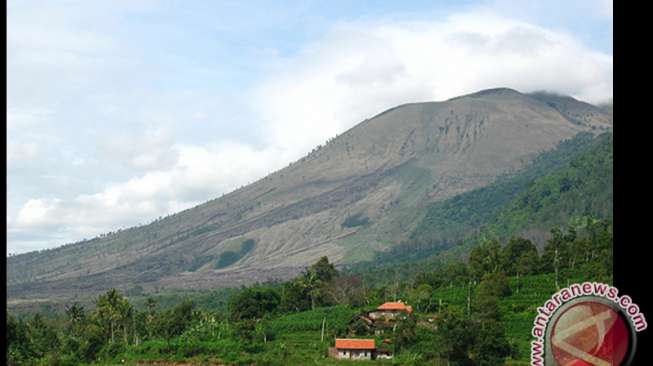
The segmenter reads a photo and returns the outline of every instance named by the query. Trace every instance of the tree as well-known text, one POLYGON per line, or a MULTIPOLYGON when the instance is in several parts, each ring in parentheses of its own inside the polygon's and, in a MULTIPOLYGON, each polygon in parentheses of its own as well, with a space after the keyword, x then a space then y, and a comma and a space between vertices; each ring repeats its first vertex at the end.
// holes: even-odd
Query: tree
POLYGON ((539 258, 536 246, 529 240, 522 238, 512 238, 502 250, 501 256, 502 258, 502 266, 507 275, 515 275, 517 279, 517 292, 519 291, 520 285, 520 276, 534 273, 537 271, 539 264, 539 258))
POLYGON ((280 302, 280 295, 276 290, 268 288, 245 288, 236 295, 232 297, 229 303, 229 307, 232 320, 237 321, 245 319, 259 319, 266 315, 274 312, 278 309, 280 302))
POLYGON ((409 295, 410 301, 415 307, 418 312, 430 312, 435 310, 435 304, 433 301, 433 290, 431 286, 427 284, 421 284, 411 291, 409 295))
POLYGON ((338 277, 338 273, 334 266, 328 262, 328 257, 323 257, 314 264, 305 270, 302 275, 290 282, 285 284, 282 290, 281 297, 281 308, 287 311, 300 311, 308 309, 315 309, 318 303, 323 305, 328 303, 328 295, 325 289, 328 283, 338 277))
POLYGON ((416 331, 416 322, 415 318, 411 315, 398 320, 396 325, 395 334, 395 352, 400 353, 402 349, 407 347, 411 345, 415 342, 417 338, 416 331))
POLYGON ((68 317, 69 325, 69 331, 72 335, 77 336, 81 333, 84 322, 86 318, 85 310, 83 306, 76 302, 75 301, 72 305, 66 308, 66 314, 68 317))
POLYGON ((448 364, 454 366, 470 366, 474 364, 470 357, 471 349, 475 341, 475 327, 471 320, 458 313, 448 310, 443 312, 438 324, 437 336, 439 348, 440 356, 448 361, 448 364))
POLYGON ((592 252, 593 246, 591 240, 588 238, 576 238, 571 244, 572 248, 571 252, 570 267, 572 270, 581 265, 589 263, 592 252))
POLYGON ((474 309, 475 309, 474 313, 477 318, 484 321, 489 320, 496 321, 500 321, 500 310, 498 304, 499 298, 509 295, 510 291, 507 278, 502 272, 497 272, 495 273, 486 274, 483 279, 479 284, 474 309))
POLYGON ((505 335, 505 331, 501 323, 497 321, 484 321, 477 330, 476 338, 473 346, 471 350, 472 358, 475 364, 479 366, 487 366, 504 365, 506 357, 512 353, 512 348, 505 335))
POLYGON ((124 340, 127 344, 127 327, 132 314, 133 308, 126 298, 119 293, 116 289, 111 289, 99 297, 96 303, 96 310, 98 318, 104 325, 108 324, 111 343, 115 343, 115 335, 116 331, 119 327, 123 327, 124 340))
POLYGON ((152 297, 148 297, 146 300, 146 308, 147 308, 149 313, 152 314, 154 314, 156 310, 157 303, 155 299, 152 297))
POLYGON ((7 345, 7 348, 10 348, 17 338, 17 329, 18 325, 14 317, 10 315, 8 311, 6 313, 6 340, 5 344, 7 345))
POLYGON ((154 333, 155 329, 156 312, 156 308, 157 304, 155 299, 149 296, 146 301, 146 306, 148 310, 145 316, 145 326, 148 337, 152 337, 154 333))
POLYGON ((192 312, 194 305, 192 301, 184 301, 183 303, 179 304, 173 308, 162 313, 160 315, 157 320, 157 324, 156 328, 158 333, 163 336, 169 344, 171 339, 175 336, 180 335, 185 330, 192 320, 192 312))
POLYGON ((484 274, 498 271, 501 267, 502 262, 501 259, 501 247, 499 242, 495 239, 485 241, 480 245, 473 248, 470 253, 469 260, 469 269, 474 281, 478 281, 482 278, 484 274))
POLYGON ((499 306, 499 299, 504 296, 509 295, 510 290, 506 276, 501 272, 486 274, 483 279, 479 284, 477 293, 476 310, 474 313, 473 321, 476 331, 473 347, 470 351, 471 358, 475 365, 484 366, 499 365, 503 364, 506 357, 511 354, 512 350, 505 335, 505 330, 501 321, 501 312, 499 306))
POLYGON ((529 240, 522 238, 512 238, 502 250, 501 255, 502 267, 506 274, 511 275, 522 275, 534 273, 537 269, 538 261, 538 254, 536 246, 529 240))
POLYGON ((500 365, 504 364, 505 358, 512 353, 512 349, 505 335, 505 330, 500 320, 500 313, 498 305, 499 295, 504 291, 498 283, 502 282, 501 277, 505 277, 501 272, 486 274, 483 280, 479 283, 478 292, 474 315, 470 317, 466 317, 460 313, 449 310, 443 310, 436 333, 440 356, 447 360, 447 365, 470 366, 481 366, 500 365))
POLYGON ((324 283, 328 282, 338 276, 338 272, 335 268, 333 264, 329 263, 328 257, 323 256, 314 264, 309 268, 308 272, 314 272, 318 280, 324 283))
POLYGON ((85 311, 84 307, 77 302, 75 302, 70 306, 66 307, 66 314, 68 317, 71 324, 80 323, 85 320, 85 311))
POLYGON ((361 306, 366 303, 366 291, 360 278, 353 276, 338 276, 323 286, 322 290, 323 300, 328 304, 348 304, 352 306, 361 306))
POLYGON ((298 279, 298 284, 302 290, 302 292, 308 295, 310 299, 311 303, 311 309, 315 309, 316 301, 317 298, 320 294, 320 288, 322 283, 317 273, 309 270, 303 276, 298 279))
POLYGON ((27 337, 29 344, 29 349, 32 356, 36 358, 42 358, 50 351, 56 351, 59 346, 59 338, 56 331, 52 325, 47 322, 41 315, 41 314, 36 313, 32 319, 27 322, 27 337))
POLYGON ((359 316, 349 325, 348 332, 359 336, 366 335, 372 332, 372 329, 369 320, 365 320, 365 319, 359 316))
POLYGON ((28 333, 27 325, 23 320, 15 318, 7 312, 6 325, 7 365, 18 364, 31 355, 30 344, 28 333))
POLYGON ((494 296, 498 298, 504 297, 510 295, 511 291, 509 286, 508 279, 503 272, 496 272, 494 273, 489 273, 484 276, 478 287, 478 292, 477 292, 479 296, 494 296))
POLYGON ((597 220, 590 224, 588 228, 591 243, 592 243, 588 260, 588 262, 594 262, 598 268, 593 268, 593 273, 611 278, 613 271, 613 239, 612 226, 611 222, 597 220))
POLYGON ((441 269, 440 271, 426 272, 421 272, 416 275, 413 285, 416 288, 424 284, 428 285, 436 289, 442 287, 447 281, 443 275, 441 269))
POLYGON ((555 284, 557 289, 560 289, 560 271, 565 268, 565 261, 569 256, 569 246, 563 233, 559 228, 553 228, 551 231, 551 237, 545 246, 541 261, 542 265, 541 269, 545 272, 555 272, 555 284))
POLYGON ((152 325, 149 319, 150 314, 146 311, 134 311, 132 318, 132 331, 135 345, 139 345, 141 340, 147 339, 151 337, 151 331, 152 325))
POLYGON ((297 279, 284 284, 281 291, 281 302, 280 306, 282 310, 287 312, 294 311, 301 311, 309 309, 311 305, 310 299, 305 292, 305 288, 301 285, 297 279))
MULTIPOLYGON (((470 269, 468 265, 461 261, 454 261, 448 263, 440 270, 441 274, 440 276, 446 280, 443 281, 448 282, 449 287, 453 287, 455 285, 460 285, 467 284, 472 277, 473 277, 470 269)), ((437 287, 432 284, 433 288, 437 288, 437 287)))

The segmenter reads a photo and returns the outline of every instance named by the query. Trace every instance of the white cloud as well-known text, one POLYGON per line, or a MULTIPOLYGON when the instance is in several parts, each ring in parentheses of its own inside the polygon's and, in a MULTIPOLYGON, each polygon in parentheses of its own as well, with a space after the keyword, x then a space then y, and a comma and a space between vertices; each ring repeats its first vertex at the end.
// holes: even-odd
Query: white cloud
POLYGON ((273 149, 259 151, 247 145, 231 142, 226 142, 206 147, 180 145, 173 146, 178 157, 172 169, 152 171, 140 177, 133 178, 125 182, 113 185, 98 193, 80 195, 69 201, 57 199, 30 199, 19 210, 17 219, 13 223, 8 220, 9 232, 15 234, 22 233, 56 231, 65 240, 72 241, 82 237, 90 237, 122 227, 146 223, 160 216, 177 212, 195 205, 258 179, 266 172, 280 167, 284 162, 283 153, 273 149))
POLYGON ((526 23, 484 13, 454 15, 441 22, 409 22, 398 24, 373 23, 340 25, 322 40, 311 45, 297 58, 287 60, 285 67, 258 89, 257 99, 269 143, 284 149, 304 151, 328 138, 385 109, 407 102, 441 100, 487 88, 505 86, 528 92, 544 89, 557 91, 593 102, 603 101, 612 96, 612 56, 587 49, 570 35, 545 29, 526 23))
POLYGON ((36 199, 32 199, 25 203, 25 204, 18 213, 17 222, 18 225, 39 225, 48 224, 53 219, 51 213, 59 203, 59 200, 47 201, 36 199))
POLYGON ((105 158, 119 160, 125 163, 137 171, 147 171, 164 169, 174 165, 178 157, 178 152, 173 148, 175 143, 173 131, 169 128, 163 127, 157 128, 148 128, 144 130, 118 131, 109 139, 102 141, 98 147, 105 158))

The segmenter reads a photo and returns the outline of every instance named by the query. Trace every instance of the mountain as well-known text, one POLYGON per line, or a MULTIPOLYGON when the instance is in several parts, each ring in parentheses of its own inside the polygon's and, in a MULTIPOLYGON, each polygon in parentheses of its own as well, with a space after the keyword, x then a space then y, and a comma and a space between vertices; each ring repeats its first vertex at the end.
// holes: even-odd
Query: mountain
POLYGON ((543 153, 581 133, 598 134, 612 129, 612 115, 599 108, 572 98, 547 93, 525 94, 506 88, 486 90, 440 102, 413 103, 395 107, 364 121, 288 166, 252 184, 198 206, 143 226, 106 234, 94 239, 49 250, 18 255, 7 259, 8 298, 70 297, 80 293, 91 294, 113 287, 122 288, 138 285, 147 290, 163 288, 211 288, 232 286, 278 278, 289 278, 323 255, 340 265, 372 259, 377 251, 387 250, 408 239, 434 204, 489 185, 501 178, 516 174, 543 153))
POLYGON ((372 261, 355 263, 347 268, 352 272, 363 274, 371 281, 396 279, 394 272, 400 273, 404 278, 427 268, 433 268, 448 260, 464 257, 470 247, 488 237, 495 237, 504 243, 514 236, 528 238, 541 248, 550 237, 550 230, 555 227, 575 226, 577 230, 593 220, 612 221, 613 197, 613 137, 610 131, 596 136, 590 133, 579 133, 571 139, 563 141, 554 149, 540 155, 517 173, 500 177, 487 186, 466 192, 445 200, 430 203, 424 215, 406 241, 384 252, 377 253, 372 261))

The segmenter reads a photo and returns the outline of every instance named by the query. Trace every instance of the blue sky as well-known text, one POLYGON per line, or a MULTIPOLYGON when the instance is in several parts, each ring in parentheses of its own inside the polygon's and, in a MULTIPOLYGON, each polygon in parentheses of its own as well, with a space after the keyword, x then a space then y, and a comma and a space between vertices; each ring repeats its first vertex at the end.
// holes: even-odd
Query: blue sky
POLYGON ((141 224, 219 196, 288 164, 321 143, 366 118, 392 106, 412 101, 441 100, 488 87, 509 86, 525 92, 544 89, 561 92, 595 103, 612 97, 612 1, 307 1, 281 2, 257 1, 91 1, 69 0, 56 2, 8 1, 8 254, 58 246, 119 228, 141 224))

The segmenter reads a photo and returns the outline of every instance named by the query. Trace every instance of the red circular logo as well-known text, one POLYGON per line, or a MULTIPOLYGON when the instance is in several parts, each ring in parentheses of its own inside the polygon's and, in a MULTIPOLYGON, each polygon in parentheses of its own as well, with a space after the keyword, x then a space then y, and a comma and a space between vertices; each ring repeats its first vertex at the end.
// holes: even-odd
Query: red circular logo
POLYGON ((629 327, 623 317, 611 307, 602 303, 591 301, 586 301, 575 304, 564 310, 554 324, 551 333, 550 339, 553 356, 560 366, 583 366, 587 365, 604 366, 621 365, 625 360, 629 351, 630 343, 629 327))

